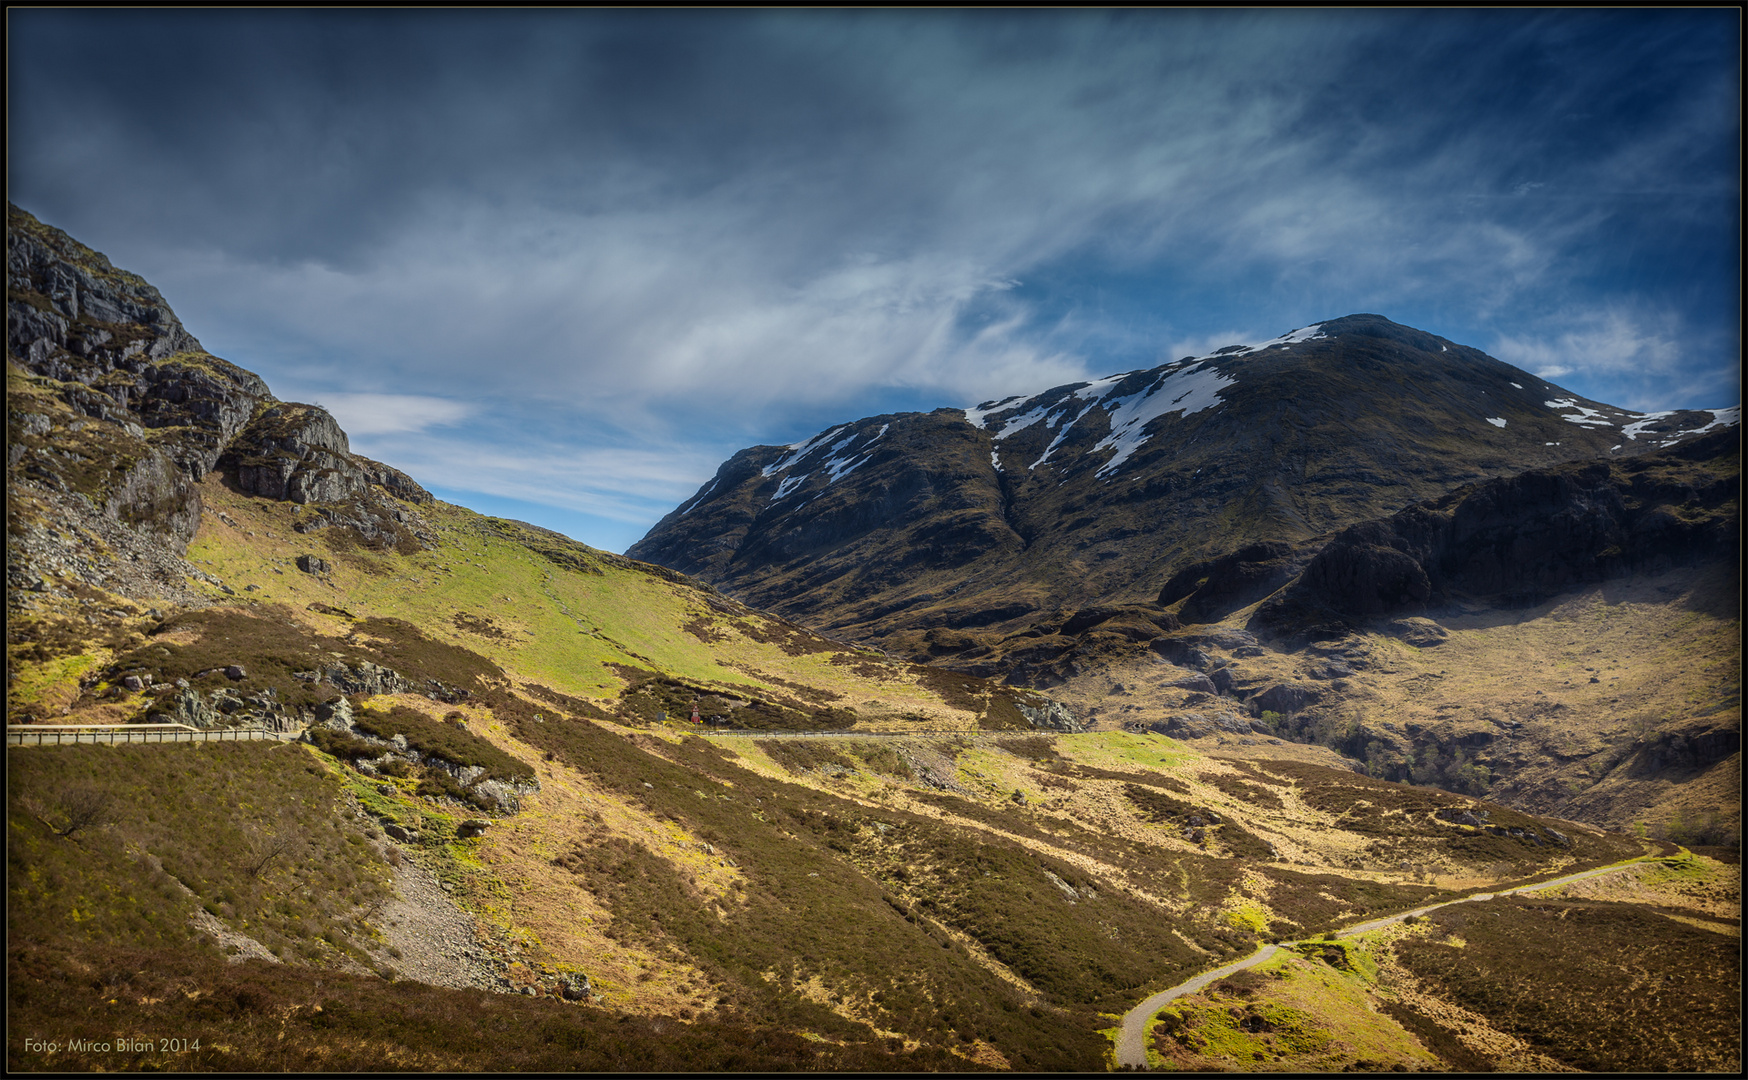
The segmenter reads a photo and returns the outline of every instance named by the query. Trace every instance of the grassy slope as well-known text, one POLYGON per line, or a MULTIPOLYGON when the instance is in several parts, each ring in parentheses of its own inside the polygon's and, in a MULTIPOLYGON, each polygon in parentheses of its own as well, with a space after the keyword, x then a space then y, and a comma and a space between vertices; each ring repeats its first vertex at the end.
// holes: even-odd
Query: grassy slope
MULTIPOLYGON (((513 1004, 463 991, 395 991, 404 1022, 370 1021, 369 969, 392 970, 367 897, 329 912, 309 906, 299 873, 349 873, 367 892, 390 856, 377 823, 413 828, 419 840, 392 848, 432 869, 476 920, 482 942, 529 983, 551 990, 565 972, 588 972, 606 1004, 580 1007, 572 1029, 603 1032, 602 1016, 664 1017, 685 1027, 690 1059, 652 1048, 648 1061, 697 1066, 1099 1068, 1103 1017, 1269 935, 1310 933, 1438 896, 1444 888, 1606 862, 1642 849, 1629 839, 1581 832, 1570 850, 1476 836, 1428 817, 1432 807, 1466 801, 1295 764, 1220 762, 1166 738, 1105 731, 1066 737, 1019 734, 994 744, 922 738, 919 728, 973 726, 978 706, 911 669, 823 644, 659 575, 582 551, 568 568, 529 550, 547 540, 449 506, 428 511, 441 545, 413 557, 334 549, 289 529, 296 508, 247 498, 208 483, 209 514, 189 554, 237 592, 230 616, 218 608, 161 635, 172 662, 194 667, 241 647, 236 628, 277 621, 286 637, 345 657, 420 660, 453 683, 487 688, 454 707, 408 693, 359 702, 367 710, 459 714, 467 729, 535 770, 543 787, 477 839, 456 833, 472 809, 419 793, 418 778, 367 778, 308 749, 254 744, 208 748, 9 752, 11 832, 14 934, 12 1019, 95 1037, 196 1019, 227 1051, 163 1063, 218 1068, 338 1067, 359 1062, 466 1068, 480 1059, 438 1030, 551 1031, 553 1000, 513 1004), (919 737, 883 742, 706 741, 644 720, 613 695, 641 677, 634 668, 725 694, 858 709, 865 722, 901 722, 919 737), (163 949, 196 901, 233 928, 324 972, 325 991, 284 968, 225 967, 198 948, 150 979, 128 949, 163 949), (52 772, 85 770, 128 808, 113 826, 57 838, 52 772), (68 895, 105 896, 124 909, 159 890, 157 933, 91 940, 65 912, 68 895), (233 880, 252 816, 269 815, 306 845, 284 878, 233 880), (148 857, 215 870, 177 872, 194 897, 154 884, 148 857), (257 1048, 263 1015, 289 1006, 286 1050, 257 1048), (328 581, 295 569, 297 554, 318 553, 335 565, 328 581), (1188 834, 1186 812, 1219 818, 1199 842, 1188 834), (427 634, 389 632, 369 618, 407 618, 427 634), (213 1008, 188 1013, 189 995, 222 994, 213 1008), (134 757, 169 772, 156 780, 127 765, 134 757), (329 1051, 316 1050, 335 1025, 346 1036, 329 1051), (49 973, 114 970, 88 981, 49 973), (487 659, 520 691, 505 694, 487 659), (311 794, 279 791, 301 775, 311 794)), ((516 1063, 540 1068, 567 1046, 577 1067, 618 1068, 627 1047, 672 1043, 641 1019, 583 1045, 548 1038, 516 1063)), ((100 1064, 95 1059, 29 1060, 13 1053, 14 1068, 100 1064)), ((126 714, 128 696, 84 706, 126 714)))
POLYGON ((530 550, 529 541, 546 539, 516 524, 440 503, 422 512, 440 536, 435 548, 413 556, 329 546, 322 532, 293 533, 298 507, 243 496, 209 477, 201 492, 210 510, 187 555, 243 597, 291 606, 295 616, 319 634, 342 634, 349 620, 306 610, 311 602, 339 608, 358 617, 404 618, 435 638, 473 650, 520 678, 587 699, 612 699, 628 685, 615 666, 655 673, 728 693, 789 696, 784 687, 800 683, 817 704, 836 699, 868 709, 869 715, 910 714, 929 718, 946 727, 976 728, 978 716, 917 685, 914 671, 847 648, 831 649, 778 620, 718 600, 728 611, 711 606, 712 594, 607 554, 571 544, 568 567, 530 550), (334 567, 324 579, 303 573, 294 564, 300 554, 318 554, 334 567), (223 511, 235 525, 216 518, 223 511))

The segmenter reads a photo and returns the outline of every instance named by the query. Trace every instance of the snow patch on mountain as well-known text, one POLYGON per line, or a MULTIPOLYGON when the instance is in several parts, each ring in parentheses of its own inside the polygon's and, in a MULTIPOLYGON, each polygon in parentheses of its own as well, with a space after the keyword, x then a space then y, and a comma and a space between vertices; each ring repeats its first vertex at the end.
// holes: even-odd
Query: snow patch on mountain
MULTIPOLYGON (((1686 437, 1705 434, 1717 428, 1740 424, 1740 405, 1723 409, 1703 409, 1694 411, 1710 413, 1712 419, 1700 427, 1668 433, 1659 445, 1668 446, 1686 437)), ((1623 427, 1622 432, 1630 439, 1636 440, 1640 434, 1658 435, 1663 433, 1647 432, 1648 426, 1660 420, 1676 414, 1673 410, 1642 414, 1640 419, 1623 427)))
POLYGON ((986 427, 985 418, 992 413, 1000 411, 1014 403, 1022 400, 1023 395, 1014 395, 995 401, 985 402, 975 407, 965 409, 966 418, 973 426, 982 429, 986 427))
MULTIPOLYGON (((1055 433, 1052 442, 1029 469, 1046 464, 1076 424, 1095 407, 1102 408, 1110 418, 1110 433, 1095 445, 1094 451, 1112 449, 1116 452, 1095 474, 1103 477, 1115 470, 1147 441, 1146 426, 1156 418, 1174 412, 1186 416, 1220 404, 1220 391, 1238 380, 1209 365, 1209 361, 1236 359, 1325 337, 1321 324, 1312 324, 1260 343, 1226 346, 1205 357, 1190 357, 1167 366, 1151 384, 1139 391, 1115 398, 1110 389, 1139 372, 1118 373, 1077 386, 1066 397, 1047 404, 1040 403, 1015 416, 994 422, 990 418, 996 413, 1024 406, 1035 400, 1015 395, 964 409, 966 420, 979 429, 990 431, 995 442, 1044 422, 1055 433), (1085 407, 1073 412, 1075 402, 1089 402, 1085 407)), ((999 457, 992 452, 992 465, 1000 471, 999 457)))
POLYGON ((1600 411, 1579 405, 1575 399, 1568 398, 1544 401, 1544 406, 1551 409, 1571 409, 1575 412, 1564 414, 1559 418, 1575 424, 1594 426, 1615 426, 1613 422, 1605 418, 1600 411))
POLYGON ((762 471, 762 476, 768 477, 788 469, 797 463, 819 444, 850 426, 846 424, 832 427, 802 442, 791 444, 787 447, 791 452, 776 463, 765 467, 762 471))
POLYGON ((1673 411, 1660 411, 1641 415, 1639 420, 1624 426, 1621 432, 1630 440, 1636 440, 1639 434, 1643 433, 1649 425, 1663 418, 1673 415, 1673 411))
POLYGON ((1094 447, 1094 452, 1114 447, 1117 453, 1094 475, 1105 476, 1115 470, 1149 438, 1144 429, 1154 419, 1172 412, 1187 416, 1218 405, 1221 399, 1218 391, 1236 384, 1236 380, 1205 364, 1192 366, 1184 365, 1163 374, 1157 382, 1139 393, 1103 403, 1110 413, 1111 432, 1094 447))
POLYGON ((1254 345, 1235 345, 1225 347, 1208 356, 1192 358, 1202 360, 1237 357, 1255 354, 1279 347, 1284 347, 1301 342, 1325 338, 1322 332, 1322 324, 1315 324, 1286 333, 1276 338, 1254 345))
MULTIPOLYGON (((1027 468, 1034 469, 1047 462, 1057 448, 1061 444, 1078 421, 1086 416, 1098 403, 1094 402, 1089 404, 1064 425, 1060 429, 1053 440, 1042 455, 1027 468)), ((1109 380, 1103 380, 1108 384, 1109 380)))
POLYGON ((1507 425, 1507 421, 1503 418, 1497 418, 1490 417, 1485 418, 1486 422, 1498 428, 1504 429, 1507 425))
POLYGON ((812 473, 804 473, 799 475, 786 478, 781 482, 777 490, 770 500, 773 502, 780 501, 806 481, 812 473))

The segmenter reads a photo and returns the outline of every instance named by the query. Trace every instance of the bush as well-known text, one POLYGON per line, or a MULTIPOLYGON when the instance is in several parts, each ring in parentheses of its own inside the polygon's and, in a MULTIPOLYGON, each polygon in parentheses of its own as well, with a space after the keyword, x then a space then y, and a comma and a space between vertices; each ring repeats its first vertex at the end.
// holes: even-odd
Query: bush
MULTIPOLYGON (((463 767, 474 766, 485 768, 484 778, 514 781, 533 780, 535 773, 532 767, 458 725, 433 720, 407 707, 397 705, 385 714, 363 709, 354 718, 355 727, 383 739, 390 739, 396 734, 404 735, 409 748, 463 767)), ((380 756, 382 750, 378 749, 373 756, 380 756)))

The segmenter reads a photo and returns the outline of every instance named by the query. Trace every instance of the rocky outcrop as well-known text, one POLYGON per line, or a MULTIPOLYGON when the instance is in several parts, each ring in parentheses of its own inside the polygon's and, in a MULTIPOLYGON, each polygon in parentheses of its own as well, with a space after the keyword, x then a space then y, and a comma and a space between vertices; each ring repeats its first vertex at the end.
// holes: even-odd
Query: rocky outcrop
POLYGON ((201 349, 198 341, 183 328, 158 291, 136 275, 116 269, 106 258, 9 204, 7 264, 8 292, 8 352, 33 364, 47 362, 55 351, 112 364, 137 356, 158 360, 177 353, 201 349))
POLYGON ((1324 691, 1300 684, 1276 683, 1249 699, 1248 704, 1259 713, 1266 711, 1287 715, 1299 712, 1319 702, 1324 697, 1324 691))
POLYGON ((245 695, 229 688, 221 688, 205 693, 182 683, 171 694, 157 699, 152 714, 153 721, 180 723, 203 729, 224 728, 253 728, 279 732, 298 732, 308 727, 316 719, 316 710, 308 707, 291 707, 282 702, 272 688, 245 695))
MULTIPOLYGON (((1461 598, 1513 606, 1534 603, 1573 587, 1637 572, 1654 573, 1709 560, 1735 560, 1739 547, 1738 498, 1739 446, 1737 430, 1728 428, 1625 461, 1576 463, 1492 480, 1339 532, 1311 559, 1299 578, 1258 610, 1257 627, 1315 632, 1320 625, 1339 629, 1360 620, 1425 609, 1461 598)), ((1443 641, 1442 629, 1424 619, 1395 625, 1421 647, 1443 641)))
POLYGON ((311 672, 299 673, 298 677, 307 681, 322 681, 349 695, 378 695, 412 693, 422 694, 445 703, 456 703, 466 700, 470 695, 468 691, 445 684, 435 679, 419 681, 410 679, 391 669, 366 661, 355 664, 334 663, 322 668, 319 674, 311 672))
POLYGON ((1171 716, 1142 725, 1139 729, 1156 732, 1178 739, 1191 739, 1224 734, 1244 736, 1270 735, 1268 728, 1260 722, 1227 712, 1211 715, 1193 712, 1187 712, 1171 716))
MULTIPOLYGON (((429 503, 432 497, 402 472, 350 453, 345 434, 325 410, 276 401, 261 378, 204 351, 152 285, 21 210, 8 206, 8 356, 20 375, 8 392, 8 479, 14 497, 82 496, 109 518, 181 554, 199 526, 201 506, 196 482, 217 467, 232 468, 243 491, 323 509, 318 527, 337 524, 354 527, 368 543, 397 546, 423 543, 432 534, 412 512, 396 502, 429 503)), ((32 567, 18 567, 23 575, 43 576, 32 567)))
POLYGON ((1183 619, 1192 622, 1216 622, 1230 612, 1262 599, 1289 582, 1303 567, 1310 555, 1302 546, 1281 541, 1270 541, 1245 546, 1220 558, 1198 562, 1173 575, 1162 588, 1157 599, 1163 607, 1183 602, 1178 612, 1183 619))
POLYGON ((1630 754, 1625 770, 1628 775, 1639 777, 1649 776, 1669 770, 1678 772, 1700 770, 1725 760, 1740 751, 1740 730, 1723 724, 1712 726, 1660 732, 1654 737, 1637 745, 1630 754))
POLYGON ((1080 733, 1086 730, 1085 726, 1078 720, 1066 706, 1048 699, 1040 699, 1040 703, 1031 705, 1016 700, 1015 706, 1035 728, 1047 729, 1068 733, 1080 733))

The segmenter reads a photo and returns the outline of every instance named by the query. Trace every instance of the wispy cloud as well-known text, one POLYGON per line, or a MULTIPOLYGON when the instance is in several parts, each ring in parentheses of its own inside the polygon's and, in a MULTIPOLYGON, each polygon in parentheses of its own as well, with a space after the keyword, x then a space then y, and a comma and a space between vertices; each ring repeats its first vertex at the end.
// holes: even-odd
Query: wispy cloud
POLYGON ((12 197, 154 281, 194 332, 218 353, 329 404, 380 457, 568 507, 580 499, 608 514, 641 513, 636 495, 593 470, 628 469, 649 492, 690 491, 727 447, 792 438, 797 427, 902 407, 964 404, 1269 337, 1319 319, 1372 310, 1573 379, 1590 396, 1680 388, 1718 386, 1736 320, 1734 22, 1710 13, 1441 11, 781 12, 650 16, 637 12, 42 12, 14 12, 9 143, 12 197), (667 460, 673 483, 639 473, 640 453, 667 460))
POLYGON ((432 427, 453 425, 462 421, 474 411, 470 405, 442 398, 400 394, 330 392, 321 395, 319 403, 329 411, 352 437, 421 432, 432 427))

